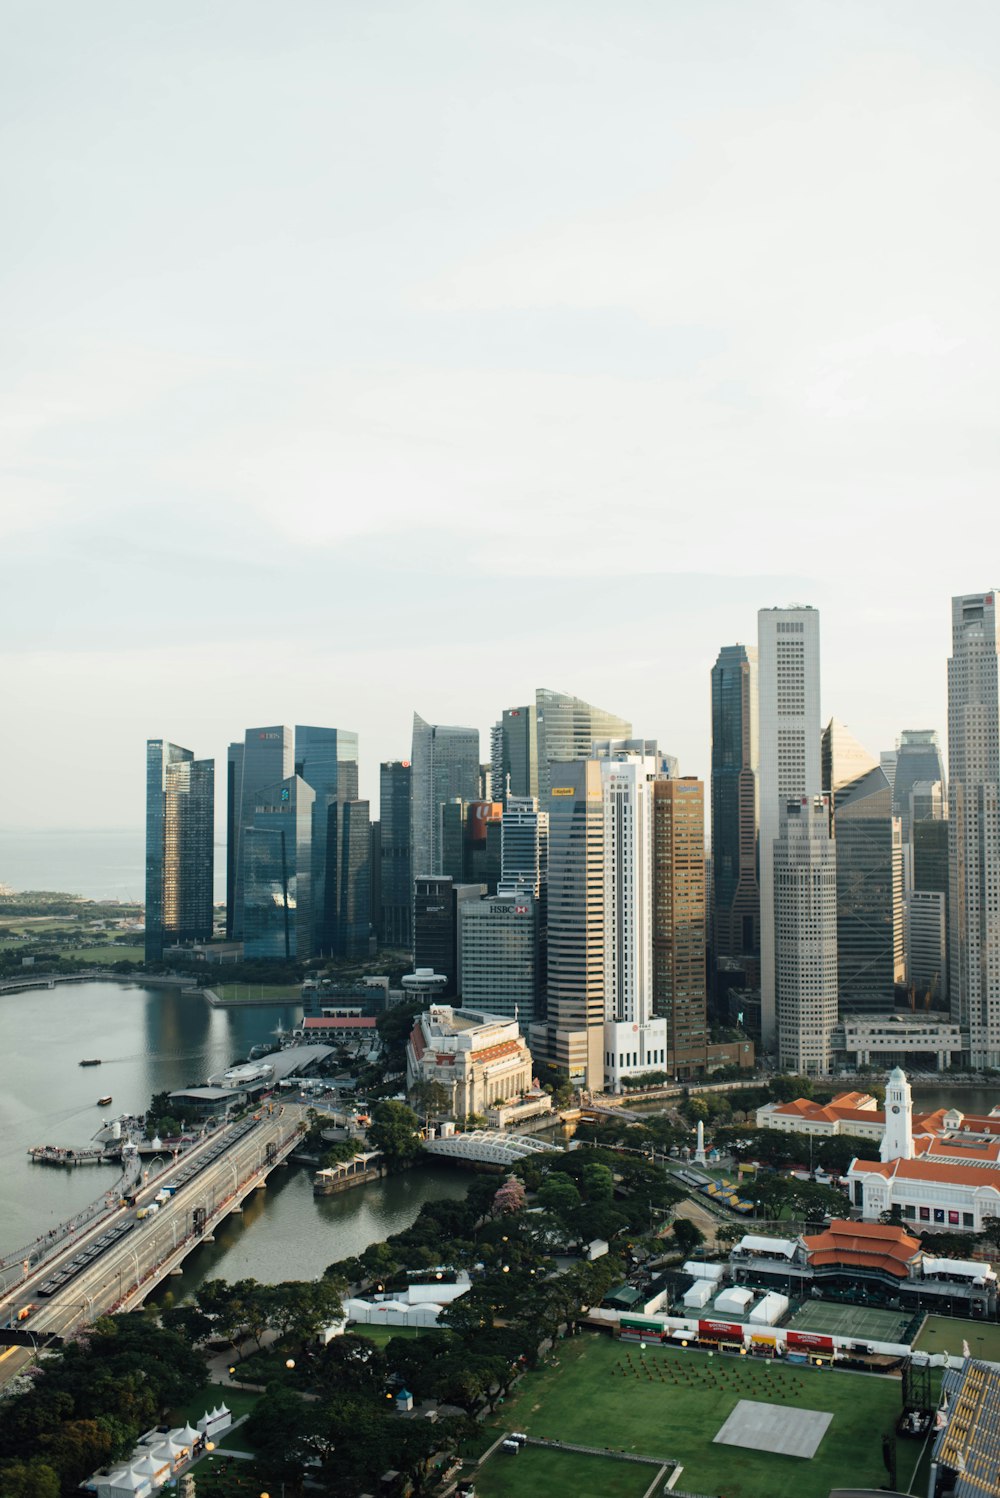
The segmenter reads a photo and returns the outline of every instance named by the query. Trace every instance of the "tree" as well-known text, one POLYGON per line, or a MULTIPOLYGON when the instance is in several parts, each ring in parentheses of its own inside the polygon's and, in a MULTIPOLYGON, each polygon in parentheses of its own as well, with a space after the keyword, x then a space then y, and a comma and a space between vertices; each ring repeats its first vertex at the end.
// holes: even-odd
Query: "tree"
POLYGON ((59 1479, 54 1469, 45 1463, 37 1461, 0 1462, 0 1491, 8 1498, 59 1498, 59 1479))
POLYGON ((409 1100, 416 1112, 424 1117, 425 1128, 429 1126, 431 1117, 444 1117, 452 1111, 451 1090, 437 1080, 419 1080, 409 1090, 409 1100))
POLYGON ((571 1226, 582 1199, 577 1187, 567 1174, 556 1171, 550 1173, 541 1184, 537 1194, 538 1204, 545 1210, 552 1213, 565 1227, 571 1226))
POLYGON ((679 1249, 684 1256, 689 1256, 698 1246, 704 1243, 705 1239, 704 1235, 697 1225, 688 1218, 678 1217, 672 1224, 673 1233, 679 1249))
POLYGON ((390 1168, 411 1162, 420 1152, 422 1143, 419 1135, 417 1116, 406 1104, 390 1101, 378 1103, 367 1132, 369 1142, 373 1148, 381 1152, 390 1168))
POLYGON ((525 1189, 521 1181, 515 1177, 511 1177, 500 1187, 493 1198, 492 1211, 497 1215, 503 1216, 514 1215, 523 1209, 526 1197, 525 1189))

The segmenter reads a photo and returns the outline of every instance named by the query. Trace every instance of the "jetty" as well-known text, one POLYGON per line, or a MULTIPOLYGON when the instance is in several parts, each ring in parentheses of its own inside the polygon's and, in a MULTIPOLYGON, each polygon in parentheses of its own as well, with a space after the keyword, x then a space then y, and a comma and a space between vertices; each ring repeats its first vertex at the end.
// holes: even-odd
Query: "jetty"
POLYGON ((71 1167, 79 1165, 113 1163, 114 1157, 109 1155, 100 1147, 73 1148, 45 1145, 28 1148, 28 1154, 34 1163, 71 1167))

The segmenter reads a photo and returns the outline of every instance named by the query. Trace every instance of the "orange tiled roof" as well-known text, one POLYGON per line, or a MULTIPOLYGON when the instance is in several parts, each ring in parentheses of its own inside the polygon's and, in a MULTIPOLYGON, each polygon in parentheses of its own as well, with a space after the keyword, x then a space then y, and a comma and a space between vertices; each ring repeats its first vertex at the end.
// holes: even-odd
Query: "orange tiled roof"
POLYGON ((851 1170, 863 1174, 879 1174, 888 1179, 893 1178, 977 1187, 988 1187, 1000 1194, 1000 1170, 987 1175, 993 1162, 954 1164, 921 1156, 911 1160, 899 1159, 887 1162, 875 1162, 856 1159, 851 1166, 851 1170))
POLYGON ((821 1234, 803 1237, 803 1242, 814 1265, 840 1264, 846 1267, 870 1267, 884 1270, 900 1278, 907 1278, 909 1264, 920 1251, 920 1243, 903 1229, 889 1225, 835 1220, 821 1234))

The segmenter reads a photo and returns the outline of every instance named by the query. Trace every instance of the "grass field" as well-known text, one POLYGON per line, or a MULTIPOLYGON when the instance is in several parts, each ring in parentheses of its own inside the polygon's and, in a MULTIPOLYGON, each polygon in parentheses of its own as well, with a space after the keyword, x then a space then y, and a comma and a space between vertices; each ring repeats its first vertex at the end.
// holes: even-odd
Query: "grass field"
POLYGON ((231 984, 211 984, 212 989, 226 1003, 233 1003, 239 1000, 272 1000, 276 1003, 292 1004, 301 1002, 301 987, 296 985, 229 983, 231 984))
POLYGON ((395 1337, 414 1338, 421 1334, 421 1329, 413 1327, 395 1327, 383 1325, 366 1325, 358 1324, 350 1328, 351 1332, 367 1338, 382 1348, 395 1337))
POLYGON ((144 962, 144 948, 138 945, 108 944, 91 947, 60 948, 59 955, 70 960, 79 959, 86 962, 111 963, 125 960, 136 962, 144 962))
POLYGON ((794 1315, 786 1326, 791 1329, 891 1343, 898 1342, 905 1332, 913 1318, 911 1314, 882 1309, 809 1301, 794 1315))
POLYGON ((967 1341, 972 1357, 1000 1362, 1000 1325, 985 1322, 932 1315, 927 1318, 914 1344, 921 1351, 930 1353, 947 1351, 955 1357, 961 1357, 963 1340, 967 1341))
POLYGON ((601 1457, 525 1446, 516 1457, 499 1449, 482 1467, 476 1477, 476 1490, 480 1498, 548 1498, 557 1494, 573 1494, 577 1498, 642 1498, 656 1474, 655 1467, 601 1457))
POLYGON ((204 1392, 171 1412, 171 1417, 181 1426, 188 1420, 194 1426, 205 1413, 225 1403, 235 1419, 249 1413, 262 1397, 259 1393, 217 1383, 210 1383, 204 1392))
MULTIPOLYGON (((830 1488, 845 1483, 878 1488, 886 1479, 881 1450, 881 1435, 891 1432, 902 1404, 898 1379, 807 1369, 678 1350, 650 1344, 645 1351, 595 1335, 582 1335, 559 1344, 557 1363, 528 1376, 502 1409, 502 1429, 525 1429, 529 1434, 681 1461, 685 1469, 678 1485, 683 1491, 734 1498, 827 1498, 830 1488), (831 1412, 834 1418, 814 1458, 806 1460, 715 1445, 712 1440, 740 1398, 831 1412), (627 1367, 629 1354, 638 1374, 627 1367)), ((576 1455, 572 1476, 548 1478, 547 1492, 607 1493, 603 1471, 588 1488, 580 1483, 576 1455)), ((898 1481, 905 1490, 919 1453, 901 1445, 898 1481)), ((491 1483, 513 1481, 496 1475, 493 1459, 483 1471, 485 1494, 514 1491, 491 1483)), ((525 1455, 507 1459, 520 1473, 529 1471, 525 1455)))

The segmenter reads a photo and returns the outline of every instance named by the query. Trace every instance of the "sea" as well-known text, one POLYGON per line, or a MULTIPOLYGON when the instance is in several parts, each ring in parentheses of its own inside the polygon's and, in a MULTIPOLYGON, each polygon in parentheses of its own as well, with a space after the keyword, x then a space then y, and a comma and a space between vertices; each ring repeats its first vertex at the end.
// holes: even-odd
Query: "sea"
MULTIPOLYGON (((16 891, 43 890, 82 896, 87 899, 142 903, 145 896, 145 835, 142 827, 129 829, 72 829, 32 830, 0 828, 0 883, 16 891)), ((216 842, 214 893, 216 904, 225 901, 225 840, 216 842)))

